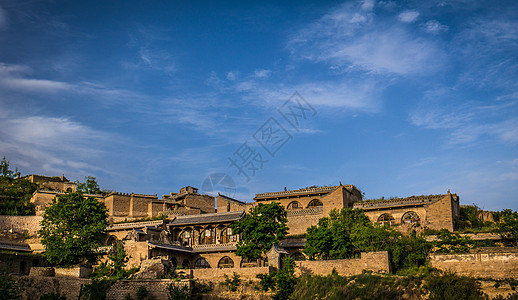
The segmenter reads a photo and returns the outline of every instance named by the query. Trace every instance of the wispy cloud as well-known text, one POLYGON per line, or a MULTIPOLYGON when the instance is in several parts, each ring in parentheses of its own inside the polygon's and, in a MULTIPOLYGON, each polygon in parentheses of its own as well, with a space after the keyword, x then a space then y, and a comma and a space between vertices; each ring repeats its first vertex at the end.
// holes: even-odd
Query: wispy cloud
POLYGON ((448 138, 446 144, 449 145, 460 145, 469 146, 484 137, 495 138, 504 143, 513 145, 518 142, 518 118, 514 117, 507 117, 507 112, 516 108, 517 101, 509 102, 503 102, 495 100, 490 103, 479 102, 460 99, 465 101, 459 101, 458 97, 462 97, 458 92, 452 89, 437 89, 439 90, 429 92, 416 108, 410 112, 410 121, 416 126, 432 129, 446 130, 448 138))
POLYGON ((27 74, 31 72, 30 68, 25 66, 4 64, 5 63, 0 63, 0 87, 11 90, 31 92, 54 92, 68 90, 72 88, 73 86, 65 82, 43 79, 26 78, 27 74))
MULTIPOLYGON (((421 74, 433 72, 445 56, 441 49, 433 42, 422 37, 417 36, 400 24, 388 24, 370 11, 366 11, 350 3, 346 3, 330 12, 292 36, 288 45, 294 56, 315 62, 322 62, 336 66, 346 66, 356 69, 377 74, 394 74, 398 75, 421 74)), ((409 13, 401 17, 405 20, 410 20, 413 14, 409 13)))
POLYGON ((437 35, 444 32, 448 31, 449 27, 440 23, 436 20, 430 20, 423 24, 422 23, 422 28, 427 32, 434 35, 437 35))
POLYGON ((406 23, 412 23, 416 21, 419 15, 419 12, 414 10, 407 10, 401 13, 397 16, 399 21, 406 23))
POLYGON ((64 117, 59 118, 40 116, 14 116, 11 112, 0 117, 0 152, 9 157, 21 165, 30 165, 33 170, 50 174, 58 174, 64 172, 81 173, 85 174, 101 171, 107 173, 112 172, 96 163, 102 159, 104 145, 109 142, 117 141, 113 135, 93 129, 64 117))

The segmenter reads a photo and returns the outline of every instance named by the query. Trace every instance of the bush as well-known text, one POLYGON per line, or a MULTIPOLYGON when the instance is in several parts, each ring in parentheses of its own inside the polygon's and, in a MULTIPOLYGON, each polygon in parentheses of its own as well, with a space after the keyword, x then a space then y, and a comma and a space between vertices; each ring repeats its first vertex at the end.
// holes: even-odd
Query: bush
POLYGON ((228 287, 230 291, 234 292, 238 290, 237 289, 241 282, 240 277, 237 273, 236 274, 234 271, 233 276, 231 280, 225 273, 224 275, 225 279, 224 284, 228 287))
POLYGON ((93 279, 91 283, 84 286, 80 293, 79 300, 96 300, 105 299, 107 293, 109 289, 115 282, 114 280, 103 280, 93 279))
POLYGON ((185 285, 180 286, 173 284, 175 283, 170 283, 168 287, 168 293, 169 291, 168 298, 171 300, 187 300, 191 299, 191 292, 189 288, 189 286, 185 285))
POLYGON ((5 272, 0 272, 0 299, 3 300, 19 299, 20 298, 21 288, 18 281, 17 282, 17 278, 5 272))
POLYGON ((474 278, 463 276, 458 276, 451 272, 447 272, 443 274, 434 274, 427 278, 426 288, 430 291, 429 300, 445 300, 452 299, 450 300, 475 299, 484 299, 484 295, 481 290, 480 285, 474 278))

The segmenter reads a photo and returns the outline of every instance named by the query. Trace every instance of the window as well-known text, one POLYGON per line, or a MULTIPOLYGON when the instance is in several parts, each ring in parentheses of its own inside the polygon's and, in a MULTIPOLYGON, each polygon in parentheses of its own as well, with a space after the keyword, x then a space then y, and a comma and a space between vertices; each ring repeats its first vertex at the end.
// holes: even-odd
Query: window
POLYGON ((387 213, 383 214, 378 218, 377 223, 384 225, 391 225, 395 224, 395 220, 393 216, 387 213))
POLYGON ((194 266, 194 268, 197 269, 206 268, 210 268, 210 265, 208 261, 204 258, 199 258, 195 261, 194 266))
POLYGON ((257 261, 253 260, 250 260, 246 258, 242 258, 241 263, 241 268, 253 267, 257 267, 257 261))
POLYGON ((415 212, 411 211, 407 212, 402 216, 402 223, 412 224, 419 223, 420 221, 419 215, 415 212))
POLYGON ((234 268, 234 263, 232 259, 230 257, 226 256, 222 258, 221 258, 219 262, 218 263, 218 268, 234 268))
POLYGON ((288 210, 297 209, 298 209, 302 208, 301 204, 297 201, 292 201, 294 202, 289 203, 287 207, 288 210))
POLYGON ((308 207, 314 207, 323 206, 323 203, 318 199, 313 199, 313 201, 312 199, 308 205, 308 207))
POLYGON ((189 260, 185 259, 184 259, 182 263, 182 268, 186 269, 190 268, 190 264, 189 260))

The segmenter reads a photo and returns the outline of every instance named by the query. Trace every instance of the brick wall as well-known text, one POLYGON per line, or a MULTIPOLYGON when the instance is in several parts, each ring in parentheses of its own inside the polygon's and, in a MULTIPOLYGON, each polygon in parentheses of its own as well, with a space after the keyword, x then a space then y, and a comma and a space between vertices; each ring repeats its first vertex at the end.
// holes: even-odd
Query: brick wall
POLYGON ((215 211, 215 198, 211 196, 207 195, 191 194, 187 194, 184 201, 185 206, 197 208, 201 209, 202 212, 207 213, 214 213, 215 211))
POLYGON ((514 252, 501 253, 495 252, 490 252, 486 253, 452 254, 430 254, 430 262, 433 267, 443 270, 450 270, 458 274, 462 275, 478 277, 505 278, 518 278, 518 253, 514 252))
POLYGON ((217 280, 215 281, 225 280, 224 274, 232 278, 234 272, 240 275, 241 279, 248 280, 258 280, 255 275, 260 274, 269 273, 269 267, 253 267, 249 268, 225 268, 219 269, 215 268, 203 269, 192 269, 194 279, 209 280, 217 280))
POLYGON ((168 299, 168 291, 167 287, 172 283, 179 286, 190 285, 189 280, 183 280, 179 282, 170 280, 120 280, 115 283, 109 290, 106 296, 106 300, 121 300, 128 299, 127 297, 128 293, 132 299, 136 299, 136 295, 139 288, 143 286, 149 291, 148 298, 153 297, 156 299, 168 299))
POLYGON ((337 271, 339 275, 346 276, 361 274, 363 270, 372 271, 378 273, 391 273, 389 254, 385 251, 379 252, 361 253, 361 258, 355 259, 332 260, 322 261, 297 261, 296 276, 303 274, 322 275, 326 275, 331 273, 334 268, 337 271))
POLYGON ((451 195, 447 195, 440 200, 430 204, 427 207, 427 226, 432 229, 436 229, 439 230, 445 228, 450 231, 454 231, 454 204, 451 195))
POLYGON ((14 232, 21 233, 26 232, 32 236, 36 236, 37 232, 40 228, 40 223, 43 219, 42 216, 8 216, 0 215, 0 231, 10 230, 12 228, 14 232))
POLYGON ((313 225, 317 224, 320 218, 324 217, 322 209, 315 208, 314 211, 310 209, 304 209, 299 212, 309 212, 311 213, 297 214, 298 210, 288 211, 288 220, 287 225, 289 229, 288 235, 297 235, 306 233, 306 229, 313 225))

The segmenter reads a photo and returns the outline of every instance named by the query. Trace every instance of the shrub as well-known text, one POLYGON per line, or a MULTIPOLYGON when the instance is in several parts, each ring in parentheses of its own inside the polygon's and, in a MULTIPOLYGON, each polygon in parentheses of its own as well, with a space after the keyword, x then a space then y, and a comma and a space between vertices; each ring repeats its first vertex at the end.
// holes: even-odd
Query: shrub
POLYGON ((430 292, 429 299, 432 300, 438 299, 443 300, 453 299, 451 300, 474 299, 484 299, 484 295, 480 288, 480 284, 473 278, 462 276, 458 276, 451 272, 447 272, 443 274, 434 274, 427 278, 426 288, 430 292))
POLYGON ((224 275, 225 279, 224 284, 228 287, 230 291, 234 292, 238 290, 237 289, 241 282, 240 277, 237 273, 236 274, 234 271, 233 276, 231 280, 225 273, 224 275))
POLYGON ((62 295, 58 293, 47 293, 40 296, 40 300, 67 300, 65 295, 62 295))

